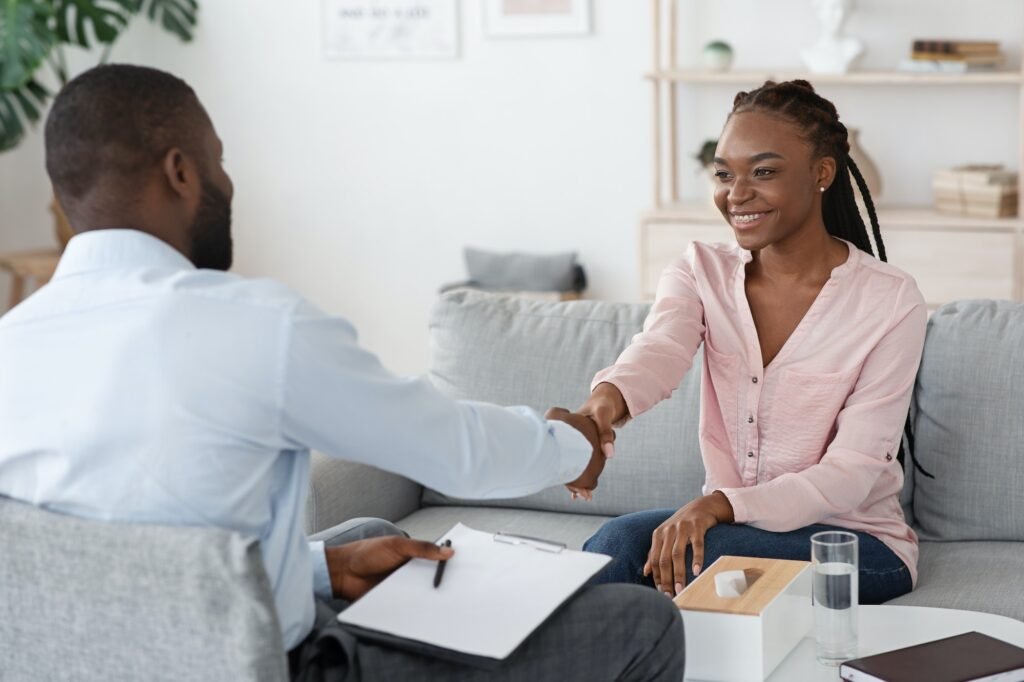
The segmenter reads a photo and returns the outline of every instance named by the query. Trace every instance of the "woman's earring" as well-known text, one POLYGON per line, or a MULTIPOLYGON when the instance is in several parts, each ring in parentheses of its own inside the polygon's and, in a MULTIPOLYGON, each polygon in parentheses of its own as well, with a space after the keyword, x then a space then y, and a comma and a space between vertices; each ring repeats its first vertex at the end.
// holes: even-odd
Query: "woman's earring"
POLYGON ((826 191, 826 187, 822 186, 819 188, 821 193, 824 193, 826 191))

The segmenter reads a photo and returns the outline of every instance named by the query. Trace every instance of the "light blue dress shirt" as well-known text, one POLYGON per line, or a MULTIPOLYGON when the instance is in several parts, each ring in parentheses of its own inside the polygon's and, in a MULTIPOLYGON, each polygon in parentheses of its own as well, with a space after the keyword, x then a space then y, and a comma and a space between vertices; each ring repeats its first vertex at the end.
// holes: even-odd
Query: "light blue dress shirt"
POLYGON ((322 547, 309 547, 302 528, 312 449, 400 474, 450 495, 471 498, 520 496, 575 479, 589 462, 590 447, 580 433, 560 422, 547 422, 531 410, 449 400, 422 378, 399 378, 384 370, 375 356, 359 347, 349 322, 323 314, 282 284, 196 268, 180 253, 152 236, 134 230, 101 230, 76 236, 70 243, 51 282, 0 320, 0 494, 87 518, 229 528, 259 539, 288 650, 302 641, 314 622, 314 566, 319 566, 321 589, 330 589, 322 547))

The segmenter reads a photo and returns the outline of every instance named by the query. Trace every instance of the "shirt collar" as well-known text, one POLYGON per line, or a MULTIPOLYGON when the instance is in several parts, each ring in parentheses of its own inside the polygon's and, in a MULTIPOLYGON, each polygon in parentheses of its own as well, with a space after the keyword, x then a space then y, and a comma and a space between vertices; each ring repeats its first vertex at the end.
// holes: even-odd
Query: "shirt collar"
POLYGON ((195 266, 181 253, 163 241, 149 234, 134 229, 101 229, 81 233, 72 238, 67 245, 56 270, 53 279, 95 270, 151 268, 177 270, 194 270, 195 266))
MULTIPOLYGON (((840 239, 849 248, 849 255, 846 261, 833 269, 830 276, 834 278, 840 277, 853 270, 859 261, 861 254, 860 249, 848 241, 840 239)), ((741 266, 752 262, 752 253, 742 248, 737 244, 735 247, 739 255, 741 266)))

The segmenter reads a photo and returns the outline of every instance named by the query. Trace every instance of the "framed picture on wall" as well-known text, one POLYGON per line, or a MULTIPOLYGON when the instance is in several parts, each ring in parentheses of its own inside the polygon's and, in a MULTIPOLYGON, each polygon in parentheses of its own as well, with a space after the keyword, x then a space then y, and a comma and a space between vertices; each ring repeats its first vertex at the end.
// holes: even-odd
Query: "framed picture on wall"
POLYGON ((523 37, 538 36, 583 35, 591 32, 590 0, 483 0, 485 33, 493 37, 523 37))
POLYGON ((458 58, 459 42, 457 0, 322 0, 323 16, 323 42, 325 58, 336 60, 443 59, 458 58))

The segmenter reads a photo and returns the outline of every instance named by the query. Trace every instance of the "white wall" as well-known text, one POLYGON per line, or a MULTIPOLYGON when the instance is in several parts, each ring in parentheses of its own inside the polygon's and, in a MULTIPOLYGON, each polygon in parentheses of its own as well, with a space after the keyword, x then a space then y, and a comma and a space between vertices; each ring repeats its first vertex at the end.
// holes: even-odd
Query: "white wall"
MULTIPOLYGON (((517 40, 485 38, 477 0, 461 0, 461 57, 449 62, 340 63, 323 60, 320 45, 320 3, 316 0, 202 0, 202 27, 194 44, 184 47, 143 22, 117 47, 114 58, 168 68, 191 82, 210 111, 225 143, 226 165, 236 184, 235 221, 238 271, 282 279, 328 310, 351 318, 361 330, 364 342, 397 371, 418 372, 428 364, 428 314, 438 285, 462 278, 461 246, 530 251, 578 250, 590 276, 594 298, 626 300, 637 298, 634 226, 650 199, 650 100, 642 74, 650 68, 650 3, 637 0, 594 0, 594 32, 588 37, 517 40)), ((972 160, 999 160, 1015 165, 1017 92, 995 87, 972 90, 839 88, 831 90, 845 119, 863 128, 862 142, 883 170, 887 196, 901 203, 927 201, 927 172, 933 166, 972 160)), ((862 0, 849 29, 869 42, 868 67, 883 67, 920 34, 994 38, 1010 42, 1018 59, 1024 12, 1018 0, 980 0, 940 3, 928 0, 862 0)), ((720 36, 738 47, 737 67, 797 64, 797 48, 814 38, 810 0, 683 2, 683 62, 696 60, 697 45, 720 36)), ((42 165, 41 136, 36 134, 15 152, 0 156, 0 250, 47 244, 52 230, 45 208, 49 193, 42 165)), ((683 152, 690 154, 704 136, 716 136, 733 91, 727 87, 682 92, 683 152)), ((683 162, 687 193, 695 192, 691 164, 683 162)))

